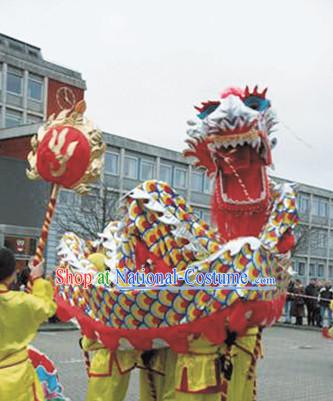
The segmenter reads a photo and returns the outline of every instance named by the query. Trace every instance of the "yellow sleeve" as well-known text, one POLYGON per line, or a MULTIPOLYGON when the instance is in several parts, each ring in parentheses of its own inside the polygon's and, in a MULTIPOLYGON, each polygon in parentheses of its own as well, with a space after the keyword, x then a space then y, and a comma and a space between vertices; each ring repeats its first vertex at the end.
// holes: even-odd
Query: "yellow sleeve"
POLYGON ((41 278, 39 278, 33 281, 31 293, 29 297, 29 305, 32 310, 33 316, 34 321, 38 324, 42 323, 50 317, 54 315, 56 311, 56 304, 53 298, 53 288, 50 282, 41 278))
POLYGON ((85 336, 84 335, 81 339, 80 344, 82 349, 87 352, 91 351, 95 351, 99 349, 105 348, 103 345, 96 340, 92 340, 85 336))

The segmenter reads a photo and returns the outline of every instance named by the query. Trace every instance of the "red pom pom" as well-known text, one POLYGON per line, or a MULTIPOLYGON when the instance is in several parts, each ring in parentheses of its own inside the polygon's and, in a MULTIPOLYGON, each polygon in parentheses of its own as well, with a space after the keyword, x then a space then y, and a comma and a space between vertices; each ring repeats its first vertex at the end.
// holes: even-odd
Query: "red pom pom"
POLYGON ((244 93, 243 89, 236 87, 229 87, 222 92, 220 96, 222 99, 226 98, 231 95, 234 95, 239 97, 242 98, 244 97, 244 93))

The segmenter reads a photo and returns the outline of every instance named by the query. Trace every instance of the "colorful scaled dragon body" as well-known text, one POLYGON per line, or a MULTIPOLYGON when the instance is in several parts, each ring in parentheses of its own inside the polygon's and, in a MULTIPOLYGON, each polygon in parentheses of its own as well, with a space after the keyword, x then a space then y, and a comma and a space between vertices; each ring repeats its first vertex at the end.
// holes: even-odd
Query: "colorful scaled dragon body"
MULTIPOLYGON (((289 275, 289 251, 294 245, 293 229, 297 223, 295 193, 289 184, 274 184, 269 181, 266 170, 272 164, 270 135, 275 122, 266 91, 261 92, 231 88, 224 92, 219 100, 206 102, 199 107, 197 119, 189 121, 189 147, 185 152, 186 156, 196 158, 195 165, 205 169, 208 175, 215 177, 215 189, 212 201, 212 220, 217 228, 210 228, 208 224, 197 217, 190 206, 167 183, 156 181, 144 182, 125 196, 122 205, 124 216, 120 222, 111 223, 105 230, 99 245, 104 252, 111 276, 115 276, 117 270, 141 271, 165 274, 175 268, 180 273, 191 267, 197 276, 204 272, 231 273, 247 273, 252 287, 223 288, 218 286, 185 288, 182 280, 173 288, 123 290, 110 286, 93 284, 87 288, 71 285, 57 286, 57 297, 59 312, 64 318, 77 317, 84 335, 97 340, 110 350, 134 348, 140 350, 168 347, 180 354, 191 353, 193 339, 203 338, 211 344, 219 346, 232 337, 245 335, 250 328, 270 326, 279 318, 283 307, 289 275), (255 281, 261 277, 274 277, 277 285, 268 287, 255 281)), ((60 245, 61 264, 82 272, 89 271, 86 244, 73 234, 65 234, 60 245)), ((181 377, 178 387, 185 386, 181 377)))

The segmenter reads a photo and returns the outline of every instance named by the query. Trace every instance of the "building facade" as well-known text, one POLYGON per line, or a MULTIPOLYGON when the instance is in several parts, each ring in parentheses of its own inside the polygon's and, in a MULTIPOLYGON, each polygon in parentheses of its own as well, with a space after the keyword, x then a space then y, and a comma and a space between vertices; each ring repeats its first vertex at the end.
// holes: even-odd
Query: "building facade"
POLYGON ((15 252, 18 260, 24 265, 33 253, 43 219, 43 212, 49 188, 46 183, 30 183, 25 174, 27 154, 30 150, 31 135, 36 132, 40 123, 53 113, 57 113, 66 108, 70 108, 78 101, 83 99, 86 86, 80 73, 45 60, 39 48, 16 39, 0 34, 0 185, 1 189, 0 206, 0 244, 5 244, 11 247, 15 252))
MULTIPOLYGON (((0 34, 0 140, 2 136, 1 128, 9 128, 27 124, 39 123, 52 114, 71 107, 78 101, 83 99, 86 85, 82 78, 80 73, 45 60, 42 55, 41 50, 37 47, 10 37, 0 34)), ((29 148, 29 138, 22 137, 1 142, 0 156, 9 156, 24 159, 29 148)))

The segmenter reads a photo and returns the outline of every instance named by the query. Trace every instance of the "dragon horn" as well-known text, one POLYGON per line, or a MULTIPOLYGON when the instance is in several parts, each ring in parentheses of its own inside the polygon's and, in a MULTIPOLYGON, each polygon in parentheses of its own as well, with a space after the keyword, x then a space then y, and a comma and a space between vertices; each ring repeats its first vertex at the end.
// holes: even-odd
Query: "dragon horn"
POLYGON ((247 86, 245 87, 244 96, 247 97, 248 97, 250 93, 249 91, 249 87, 247 86))
POLYGON ((261 95, 264 99, 265 98, 268 88, 267 86, 263 91, 261 95))
POLYGON ((258 85, 256 85, 253 90, 253 94, 256 95, 258 95, 258 85))

